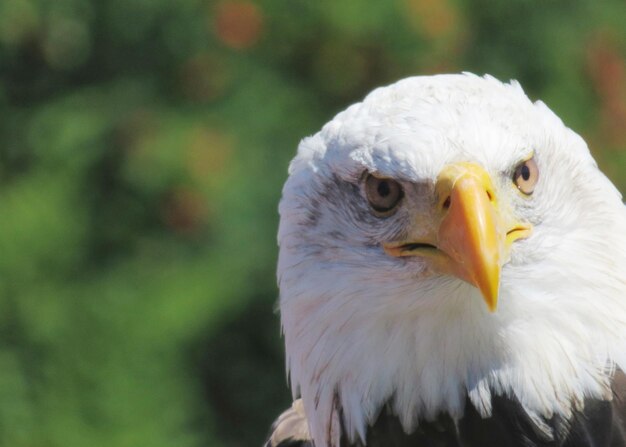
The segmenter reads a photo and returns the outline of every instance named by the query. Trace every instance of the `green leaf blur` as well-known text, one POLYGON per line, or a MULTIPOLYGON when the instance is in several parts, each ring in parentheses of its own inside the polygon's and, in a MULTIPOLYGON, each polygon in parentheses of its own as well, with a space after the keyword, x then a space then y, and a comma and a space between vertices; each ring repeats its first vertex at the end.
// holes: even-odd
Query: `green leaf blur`
POLYGON ((291 401, 285 378, 278 317, 273 311, 277 293, 275 281, 277 206, 288 163, 301 137, 314 133, 325 121, 373 88, 409 75, 466 71, 520 81, 532 98, 541 98, 589 143, 601 167, 622 191, 626 189, 626 4, 622 0, 592 1, 473 0, 319 1, 180 0, 1 0, 0 9, 0 443, 3 447, 260 446, 273 419, 291 401))

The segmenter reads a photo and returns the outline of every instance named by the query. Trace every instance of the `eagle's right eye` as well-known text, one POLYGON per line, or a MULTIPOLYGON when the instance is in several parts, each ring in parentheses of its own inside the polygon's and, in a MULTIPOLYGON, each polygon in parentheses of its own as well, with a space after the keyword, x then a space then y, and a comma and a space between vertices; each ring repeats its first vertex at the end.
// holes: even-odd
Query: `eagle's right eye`
POLYGON ((375 212, 387 215, 396 208, 403 196, 403 190, 400 184, 395 180, 387 178, 379 178, 369 173, 365 181, 365 190, 367 198, 371 207, 375 212))

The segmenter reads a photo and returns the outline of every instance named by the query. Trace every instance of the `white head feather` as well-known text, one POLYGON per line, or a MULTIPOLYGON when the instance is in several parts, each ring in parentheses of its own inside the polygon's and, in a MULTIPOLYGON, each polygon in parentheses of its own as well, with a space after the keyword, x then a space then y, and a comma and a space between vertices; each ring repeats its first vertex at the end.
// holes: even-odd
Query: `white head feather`
POLYGON ((465 74, 410 78, 375 91, 334 118, 319 133, 303 140, 291 164, 280 207, 279 262, 280 308, 292 389, 303 398, 312 434, 318 447, 337 445, 340 416, 348 436, 364 438, 366 428, 386 403, 399 417, 406 432, 414 429, 419 419, 429 419, 444 411, 457 418, 463 414, 466 395, 483 416, 490 415, 491 393, 512 395, 534 416, 567 415, 587 397, 610 398, 610 378, 615 365, 626 370, 626 209, 617 190, 597 168, 584 142, 541 102, 531 103, 517 83, 504 84, 493 78, 465 74), (535 226, 530 238, 514 242, 510 261, 503 267, 498 311, 490 314, 476 289, 458 278, 428 274, 420 258, 396 258, 386 255, 380 245, 410 221, 413 210, 425 212, 432 203, 434 182, 443 165, 459 161, 473 161, 483 166, 491 176, 498 194, 517 216, 535 226), (371 214, 359 184, 365 171, 400 180, 406 189, 401 211, 384 220, 371 214), (532 197, 523 199, 511 182, 511 168, 534 152, 541 174, 532 197))

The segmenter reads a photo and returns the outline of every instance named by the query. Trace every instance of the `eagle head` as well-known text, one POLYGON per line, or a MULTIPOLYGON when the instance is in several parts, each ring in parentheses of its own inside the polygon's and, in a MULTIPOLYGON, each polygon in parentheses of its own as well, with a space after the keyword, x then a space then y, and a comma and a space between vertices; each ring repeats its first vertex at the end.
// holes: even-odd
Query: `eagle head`
POLYGON ((615 367, 626 368, 626 212, 619 193, 597 167, 584 141, 541 102, 531 102, 516 82, 505 84, 491 77, 463 74, 413 77, 376 90, 335 117, 316 134, 303 140, 291 165, 280 205, 278 272, 281 320, 286 344, 287 364, 294 395, 301 395, 316 447, 335 445, 341 431, 352 440, 365 437, 365 431, 384 407, 397 415, 406 433, 441 413, 462 417, 467 397, 481 415, 490 416, 492 395, 513 396, 531 416, 548 418, 556 414, 568 417, 588 397, 610 399, 610 380, 615 367))

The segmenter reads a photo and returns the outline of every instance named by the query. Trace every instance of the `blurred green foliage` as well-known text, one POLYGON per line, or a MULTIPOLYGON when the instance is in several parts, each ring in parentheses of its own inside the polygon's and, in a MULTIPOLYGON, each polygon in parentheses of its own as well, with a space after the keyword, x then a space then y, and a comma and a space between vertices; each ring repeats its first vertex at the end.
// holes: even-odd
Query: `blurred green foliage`
POLYGON ((623 1, 439 0, 355 1, 204 0, 0 0, 0 314, 0 446, 259 446, 271 421, 290 400, 285 379, 278 318, 274 315, 277 206, 286 168, 300 138, 316 131, 326 120, 372 88, 409 75, 466 70, 519 80, 533 98, 540 97, 587 140, 602 167, 624 192, 626 188, 626 6, 623 1))

